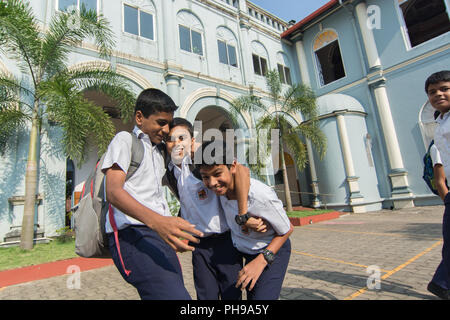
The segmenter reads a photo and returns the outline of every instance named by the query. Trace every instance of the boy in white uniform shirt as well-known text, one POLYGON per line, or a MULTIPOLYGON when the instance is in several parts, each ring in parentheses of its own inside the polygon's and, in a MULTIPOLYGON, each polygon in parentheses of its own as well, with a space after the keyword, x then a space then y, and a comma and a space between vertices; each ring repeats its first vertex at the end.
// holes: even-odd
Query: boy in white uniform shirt
POLYGON ((137 289, 141 299, 182 300, 191 298, 184 285, 181 268, 175 251, 195 250, 183 242, 180 237, 187 239, 193 243, 200 241, 192 235, 202 236, 201 232, 195 229, 193 225, 179 217, 172 217, 162 190, 162 177, 166 171, 160 145, 169 130, 169 124, 173 118, 173 113, 177 108, 170 97, 158 89, 146 89, 138 97, 135 110, 135 126, 133 133, 121 132, 116 135, 109 145, 102 168, 106 175, 106 196, 110 206, 111 220, 108 215, 106 230, 109 234, 109 247, 114 263, 125 280, 137 289), (131 160, 131 150, 132 138, 131 134, 135 134, 144 144, 144 157, 138 169, 130 179, 125 180, 131 160))
MULTIPOLYGON (((439 124, 435 131, 434 140, 436 146, 440 154, 442 163, 446 177, 450 177, 450 90, 450 71, 446 70, 432 74, 426 81, 425 88, 430 104, 440 113, 436 120, 439 124)), ((450 300, 450 294, 449 290, 450 286, 450 198, 447 186, 441 179, 437 185, 438 191, 445 204, 445 209, 443 217, 443 237, 442 260, 432 280, 428 285, 427 289, 432 293, 444 300, 450 300)))
POLYGON ((250 189, 248 197, 248 213, 239 216, 236 198, 236 193, 233 176, 236 170, 236 161, 227 165, 226 144, 220 141, 205 142, 196 152, 195 160, 202 159, 196 166, 199 170, 204 184, 219 197, 225 214, 226 220, 230 228, 233 244, 246 260, 245 266, 239 273, 239 277, 236 286, 247 290, 247 300, 278 300, 289 261, 291 250, 289 237, 294 229, 288 218, 281 202, 271 188, 258 180, 250 179, 250 189), (265 233, 250 231, 246 233, 242 232, 241 226, 253 213, 267 221, 271 228, 265 233), (206 150, 210 150, 210 154, 206 154, 206 150))
MULTIPOLYGON (((199 244, 192 244, 196 249, 192 254, 194 281, 198 300, 214 300, 220 298, 224 300, 236 300, 241 298, 241 291, 235 287, 238 273, 242 268, 242 257, 232 244, 229 228, 222 210, 219 199, 212 191, 207 189, 201 180, 192 173, 193 168, 191 154, 195 141, 193 137, 193 128, 190 122, 182 118, 174 118, 170 125, 169 136, 166 142, 167 151, 171 160, 168 164, 166 174, 168 186, 180 201, 180 216, 194 225, 204 234, 199 244)), ((249 185, 248 181, 249 177, 248 169, 238 164, 239 173, 236 177, 235 183, 241 187, 242 201, 246 206, 249 185)), ((253 218, 247 222, 247 227, 263 231, 264 227, 261 219, 253 218)))

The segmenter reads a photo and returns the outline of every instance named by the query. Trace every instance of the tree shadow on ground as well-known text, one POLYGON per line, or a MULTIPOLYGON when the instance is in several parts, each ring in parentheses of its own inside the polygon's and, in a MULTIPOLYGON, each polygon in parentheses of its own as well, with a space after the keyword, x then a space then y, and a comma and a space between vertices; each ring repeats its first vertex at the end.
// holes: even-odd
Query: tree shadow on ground
MULTIPOLYGON (((321 270, 307 271, 295 269, 289 269, 288 273, 298 276, 300 276, 315 280, 319 280, 353 289, 356 291, 366 287, 369 275, 365 276, 353 274, 334 271, 325 271, 321 270)), ((338 299, 332 291, 326 291, 324 287, 316 289, 284 287, 282 288, 281 297, 294 296, 298 295, 297 299, 314 300, 318 299, 323 300, 327 300, 338 299)), ((381 288, 377 290, 382 294, 393 293, 426 300, 433 300, 435 296, 420 293, 414 290, 412 286, 393 281, 387 280, 381 280, 381 288)), ((384 299, 395 299, 388 296, 384 299)))

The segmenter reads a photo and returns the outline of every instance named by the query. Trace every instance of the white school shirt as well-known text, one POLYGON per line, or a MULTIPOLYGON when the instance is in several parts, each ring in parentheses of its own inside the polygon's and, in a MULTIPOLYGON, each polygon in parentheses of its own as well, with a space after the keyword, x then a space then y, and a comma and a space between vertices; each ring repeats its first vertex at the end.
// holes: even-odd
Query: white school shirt
POLYGON ((435 121, 439 124, 436 128, 434 138, 435 144, 439 151, 444 169, 446 177, 450 177, 450 118, 449 120, 450 115, 450 111, 444 114, 442 119, 440 115, 435 121))
POLYGON ((215 234, 220 234, 229 230, 220 202, 219 197, 212 191, 205 186, 203 182, 195 177, 190 170, 189 166, 192 162, 191 158, 188 156, 183 159, 181 164, 181 168, 175 165, 171 161, 168 166, 168 170, 173 170, 177 182, 177 186, 180 199, 180 208, 182 218, 195 225, 195 228, 203 233, 205 237, 215 234))
POLYGON ((251 178, 250 181, 250 188, 248 198, 248 211, 250 216, 260 217, 267 221, 272 226, 264 233, 262 233, 250 230, 248 234, 244 233, 239 225, 235 222, 235 217, 238 213, 238 207, 237 200, 229 200, 224 196, 220 196, 220 198, 227 222, 231 230, 231 235, 234 246, 241 252, 248 254, 256 254, 269 245, 273 238, 278 235, 285 235, 290 229, 290 222, 281 202, 272 188, 261 182, 251 178))
POLYGON ((433 144, 430 149, 430 156, 432 160, 433 167, 437 164, 441 164, 442 166, 442 161, 440 155, 440 153, 438 149, 435 144, 433 144))
MULTIPOLYGON (((144 142, 144 157, 139 167, 133 175, 124 184, 124 190, 128 192, 133 198, 143 205, 163 216, 171 216, 169 208, 163 192, 162 183, 162 178, 165 173, 165 169, 163 157, 157 147, 152 145, 150 138, 136 126, 131 134, 134 134, 144 142)), ((132 138, 130 134, 126 132, 119 132, 113 139, 108 147, 102 167, 104 171, 116 164, 126 173, 127 173, 131 160, 131 152, 132 138)), ((131 225, 143 225, 143 223, 127 215, 113 206, 114 212, 114 217, 119 230, 131 225)), ((106 232, 113 232, 109 219, 109 215, 107 215, 106 224, 106 232)))

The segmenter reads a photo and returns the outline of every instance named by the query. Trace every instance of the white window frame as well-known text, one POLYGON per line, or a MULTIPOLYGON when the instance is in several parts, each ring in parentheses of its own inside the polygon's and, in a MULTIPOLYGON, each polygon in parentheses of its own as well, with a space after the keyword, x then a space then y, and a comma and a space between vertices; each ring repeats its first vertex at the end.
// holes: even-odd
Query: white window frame
MULTIPOLYGON (((401 30, 402 36, 404 40, 407 51, 409 51, 420 47, 434 40, 439 41, 440 38, 445 36, 447 33, 442 34, 434 38, 432 38, 413 47, 411 43, 409 35, 406 24, 405 18, 403 14, 402 10, 400 7, 400 5, 410 0, 403 0, 401 3, 397 0, 392 0, 394 1, 394 5, 396 8, 399 21, 401 30)), ((446 11, 449 18, 450 20, 450 5, 449 0, 443 0, 446 7, 446 11)))
POLYGON ((340 81, 346 79, 348 74, 346 69, 344 57, 342 53, 342 49, 340 45, 339 36, 339 35, 336 30, 332 29, 325 29, 318 33, 314 39, 313 44, 317 38, 328 30, 330 30, 336 33, 337 37, 336 39, 319 48, 315 50, 314 51, 314 46, 311 46, 313 60, 316 62, 314 64, 315 68, 316 76, 316 80, 318 84, 318 88, 324 88, 338 81, 340 81), (326 84, 322 84, 320 77, 322 74, 320 70, 321 68, 320 62, 317 55, 316 54, 317 51, 323 48, 328 45, 332 44, 335 41, 337 41, 339 46, 340 53, 344 71, 344 77, 337 79, 326 84))
POLYGON ((260 55, 256 53, 252 52, 252 62, 253 70, 255 75, 261 77, 265 77, 265 75, 263 73, 262 67, 261 58, 265 60, 266 62, 266 72, 268 72, 270 70, 268 58, 260 55), (253 55, 257 56, 260 68, 261 71, 261 75, 257 73, 256 72, 254 69, 253 59, 253 55))
POLYGON ((123 34, 128 35, 126 36, 134 37, 140 40, 150 41, 151 42, 155 42, 156 40, 156 33, 157 33, 155 28, 156 24, 155 17, 155 13, 147 10, 142 9, 136 5, 130 4, 126 2, 122 2, 122 30, 123 34), (130 7, 138 10, 138 35, 125 31, 125 6, 129 6, 130 7), (141 36, 141 23, 140 21, 141 17, 140 12, 143 12, 152 16, 153 30, 153 39, 141 36))
POLYGON ((227 63, 224 63, 220 61, 220 56, 219 47, 217 44, 219 56, 219 63, 227 65, 234 68, 239 68, 238 50, 237 45, 233 44, 235 43, 230 43, 227 41, 223 39, 219 38, 217 38, 217 41, 220 41, 224 43, 225 44, 227 59, 227 63), (230 63, 229 51, 228 48, 230 46, 234 47, 235 51, 236 61, 237 65, 235 66, 231 64, 230 63))
MULTIPOLYGON (((60 0, 56 0, 58 1, 55 1, 56 11, 63 12, 65 12, 60 10, 59 9, 59 4, 60 0)), ((99 13, 99 1, 101 0, 96 0, 96 10, 98 16, 99 13)), ((80 10, 80 0, 75 0, 77 3, 77 10, 80 10)))
POLYGON ((195 29, 185 25, 186 24, 178 23, 178 28, 177 32, 178 32, 179 43, 179 47, 182 53, 193 54, 196 56, 205 57, 205 55, 204 34, 202 30, 195 29), (190 38, 190 47, 191 51, 188 51, 181 48, 181 43, 180 30, 179 26, 181 26, 189 30, 190 38), (200 34, 201 38, 202 50, 202 54, 201 54, 194 52, 193 48, 192 39, 192 31, 194 31, 200 34))

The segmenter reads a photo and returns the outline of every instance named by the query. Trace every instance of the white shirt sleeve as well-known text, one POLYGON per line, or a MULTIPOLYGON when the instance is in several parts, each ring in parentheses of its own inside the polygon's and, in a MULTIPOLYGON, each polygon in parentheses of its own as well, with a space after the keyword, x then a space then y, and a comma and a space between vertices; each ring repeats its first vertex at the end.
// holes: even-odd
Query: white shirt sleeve
POLYGON ((132 138, 130 133, 124 132, 119 132, 113 139, 108 147, 104 160, 102 167, 102 171, 111 168, 116 163, 126 174, 131 162, 131 150, 132 138))
POLYGON ((441 164, 442 166, 442 162, 441 158, 440 153, 437 147, 433 144, 430 149, 430 154, 433 164, 433 166, 437 164, 441 164))

